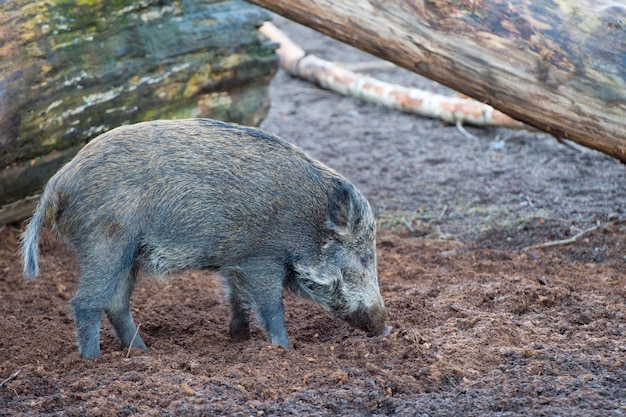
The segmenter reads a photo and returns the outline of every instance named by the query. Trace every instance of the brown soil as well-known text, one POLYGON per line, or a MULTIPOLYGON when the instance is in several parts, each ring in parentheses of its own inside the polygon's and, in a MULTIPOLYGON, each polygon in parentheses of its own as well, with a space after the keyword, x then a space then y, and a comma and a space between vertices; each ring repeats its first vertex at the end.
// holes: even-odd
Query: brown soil
MULTIPOLYGON (((273 107, 263 127, 291 140, 353 180, 368 196, 379 218, 378 254, 380 286, 391 316, 392 332, 386 337, 369 338, 313 304, 286 294, 287 326, 294 350, 268 346, 263 330, 255 326, 250 342, 234 343, 227 336, 228 311, 218 279, 205 272, 187 272, 161 285, 142 279, 133 296, 134 314, 149 350, 126 352, 103 324, 101 359, 83 362, 77 355, 69 305, 78 275, 71 253, 50 236, 42 247, 41 276, 33 283, 24 282, 16 252, 20 225, 5 227, 0 234, 0 415, 314 415, 397 415, 401 416, 626 415, 626 297, 624 208, 626 201, 623 164, 593 151, 567 148, 546 135, 466 127, 477 138, 467 139, 454 127, 400 113, 324 91, 279 72, 272 86, 273 107), (529 245, 566 238, 597 224, 609 224, 567 245, 524 250, 529 245), (16 378, 2 381, 18 371, 16 378)), ((277 23, 309 51, 327 59, 348 62, 376 62, 374 58, 282 19, 277 23)), ((376 65, 369 73, 396 83, 441 91, 445 90, 411 73, 376 65)))

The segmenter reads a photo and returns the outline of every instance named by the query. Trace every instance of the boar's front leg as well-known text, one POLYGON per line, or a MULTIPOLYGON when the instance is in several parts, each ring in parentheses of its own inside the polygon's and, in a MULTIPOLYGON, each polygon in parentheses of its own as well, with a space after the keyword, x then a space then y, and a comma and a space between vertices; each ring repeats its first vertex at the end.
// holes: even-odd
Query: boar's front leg
POLYGON ((231 311, 231 317, 229 327, 229 335, 236 341, 242 341, 250 339, 250 329, 249 325, 250 317, 250 302, 247 298, 245 292, 245 276, 237 269, 224 269, 221 272, 226 284, 226 289, 231 311))
POLYGON ((279 345, 287 349, 290 347, 285 325, 285 316, 283 300, 283 288, 286 272, 284 264, 278 262, 274 259, 268 259, 263 258, 254 260, 247 273, 251 278, 254 285, 254 290, 253 294, 255 306, 257 310, 259 318, 266 330, 270 341, 273 345, 279 345))
POLYGON ((232 316, 230 324, 230 335, 237 340, 249 338, 249 315, 251 306, 255 307, 259 320, 266 330, 271 344, 280 345, 286 348, 290 348, 285 326, 284 308, 282 296, 285 273, 284 266, 273 260, 255 258, 246 261, 225 274, 227 281, 232 316))
POLYGON ((274 345, 278 345, 282 346, 287 350, 290 346, 285 326, 284 307, 282 297, 282 291, 273 294, 267 293, 262 295, 263 299, 256 302, 260 319, 267 331, 270 342, 274 345), (268 297, 272 295, 272 299, 268 297))

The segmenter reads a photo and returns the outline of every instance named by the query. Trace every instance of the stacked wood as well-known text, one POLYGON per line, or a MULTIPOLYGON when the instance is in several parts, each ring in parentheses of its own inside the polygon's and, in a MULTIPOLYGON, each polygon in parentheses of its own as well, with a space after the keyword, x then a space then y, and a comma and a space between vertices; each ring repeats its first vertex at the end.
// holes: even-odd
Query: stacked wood
POLYGON ((0 4, 0 224, 16 219, 28 213, 36 199, 24 199, 40 190, 49 177, 90 139, 118 125, 162 118, 209 117, 252 125, 258 125, 266 114, 269 104, 267 87, 278 66, 274 43, 259 35, 257 29, 270 16, 265 10, 239 0, 176 0, 165 2, 157 0, 84 1, 8 0, 0 4))
POLYGON ((315 0, 250 0, 257 4, 436 81, 492 106, 516 119, 562 138, 568 139, 626 162, 626 3, 610 0, 579 0, 557 1, 531 0, 374 0, 370 1, 350 0, 341 1, 315 0))

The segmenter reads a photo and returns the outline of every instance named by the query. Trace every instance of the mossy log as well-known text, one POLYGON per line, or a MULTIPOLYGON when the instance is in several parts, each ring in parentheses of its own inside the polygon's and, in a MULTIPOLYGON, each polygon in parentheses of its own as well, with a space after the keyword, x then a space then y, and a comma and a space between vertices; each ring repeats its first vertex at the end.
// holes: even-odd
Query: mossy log
POLYGON ((0 224, 19 218, 21 212, 27 212, 33 204, 27 200, 25 209, 17 209, 13 203, 39 191, 50 176, 91 138, 118 125, 161 118, 209 117, 257 126, 266 114, 269 104, 267 87, 279 64, 274 51, 277 45, 258 33, 257 28, 270 17, 267 11, 243 1, 233 0, 116 0, 8 0, 0 3, 0 214, 0 224))
POLYGON ((334 1, 322 0, 249 0, 254 3, 462 92, 534 127, 626 161, 626 5, 624 1, 606 0, 378 0, 363 1, 355 0, 334 1))

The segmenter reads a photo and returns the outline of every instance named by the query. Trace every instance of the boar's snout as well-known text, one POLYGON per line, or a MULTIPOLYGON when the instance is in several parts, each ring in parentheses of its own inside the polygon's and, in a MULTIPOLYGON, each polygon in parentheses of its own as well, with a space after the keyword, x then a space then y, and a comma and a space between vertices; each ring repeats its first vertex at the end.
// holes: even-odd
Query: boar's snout
POLYGON ((386 309, 380 305, 375 305, 368 308, 361 306, 347 317, 345 318, 349 323, 358 328, 365 331, 369 337, 388 334, 392 328, 386 324, 387 314, 386 309))

